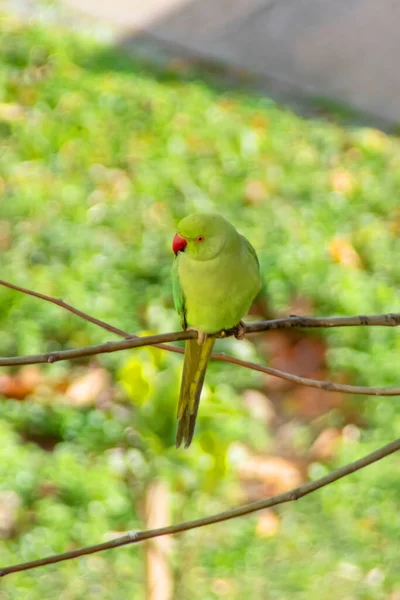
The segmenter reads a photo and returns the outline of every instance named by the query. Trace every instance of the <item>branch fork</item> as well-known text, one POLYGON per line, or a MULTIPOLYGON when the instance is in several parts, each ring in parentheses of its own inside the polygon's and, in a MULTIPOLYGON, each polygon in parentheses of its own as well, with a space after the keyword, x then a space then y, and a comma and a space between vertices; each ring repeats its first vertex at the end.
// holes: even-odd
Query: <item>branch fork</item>
MULTIPOLYGON (((0 578, 13 573, 30 570, 38 567, 57 563, 106 550, 136 543, 166 535, 175 534, 239 517, 285 503, 295 501, 311 493, 359 470, 399 450, 400 450, 400 438, 361 458, 340 468, 317 480, 309 482, 282 494, 220 513, 195 520, 146 531, 130 531, 125 535, 103 543, 28 562, 0 568, 0 578)), ((161 349, 183 354, 183 349, 165 344, 169 342, 197 338, 197 332, 189 330, 145 337, 138 337, 93 317, 58 299, 0 280, 0 284, 6 287, 57 305, 82 318, 108 331, 125 338, 118 342, 107 342, 100 345, 30 356, 0 358, 0 366, 52 363, 59 361, 152 345, 161 349)), ((307 317, 292 315, 286 318, 249 323, 240 323, 235 328, 210 335, 223 338, 233 335, 241 339, 244 335, 263 331, 294 328, 321 328, 359 326, 380 326, 395 327, 400 325, 400 312, 378 315, 362 315, 347 317, 307 317)), ((272 368, 241 360, 220 353, 211 355, 213 359, 230 363, 275 376, 306 386, 315 387, 334 392, 339 391, 355 394, 390 396, 400 395, 400 387, 389 388, 353 386, 304 378, 272 368)))

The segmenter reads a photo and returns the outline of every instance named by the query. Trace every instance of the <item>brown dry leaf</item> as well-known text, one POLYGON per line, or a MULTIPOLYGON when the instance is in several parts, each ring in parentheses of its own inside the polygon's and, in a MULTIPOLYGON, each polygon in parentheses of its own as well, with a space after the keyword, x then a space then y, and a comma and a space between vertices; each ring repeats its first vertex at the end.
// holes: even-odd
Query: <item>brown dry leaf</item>
POLYGON ((256 534, 260 537, 271 537, 275 536, 279 532, 280 526, 280 520, 279 516, 275 513, 269 510, 267 510, 260 516, 256 528, 256 534))
POLYGON ((109 194, 112 199, 120 200, 122 196, 123 197, 127 197, 131 193, 132 185, 131 180, 129 176, 123 169, 108 169, 107 174, 107 190, 109 194))
MULTIPOLYGON (((8 250, 11 246, 11 233, 10 222, 2 220, 0 223, 0 251, 8 250)), ((5 184, 4 180, 0 177, 0 195, 4 194, 5 188, 5 184)))
POLYGON ((350 147, 345 153, 345 156, 346 160, 355 161, 363 160, 362 159, 362 153, 359 148, 354 147, 350 147))
POLYGON ((15 375, 4 375, 0 376, 0 394, 8 398, 12 398, 18 400, 23 400, 34 392, 40 383, 41 381, 41 375, 39 367, 32 365, 24 367, 15 375))
MULTIPOLYGON (((307 420, 312 420, 324 414, 330 410, 341 406, 345 399, 345 395, 341 392, 331 392, 320 389, 303 386, 297 386, 288 399, 286 404, 291 408, 290 412, 307 420)), ((309 377, 316 380, 325 380, 329 379, 329 375, 326 370, 322 369, 309 373, 309 377)))
POLYGON ((60 491, 59 487, 53 482, 49 480, 45 480, 39 485, 38 492, 39 496, 44 497, 49 497, 58 495, 60 491))
MULTIPOLYGON (((147 588, 148 592, 147 596, 149 600, 159 600, 172 598, 173 594, 173 581, 170 558, 173 541, 170 536, 154 538, 145 546, 146 552, 146 556, 147 588)), ((146 491, 145 502, 145 507, 146 529, 158 528, 170 520, 170 512, 171 495, 168 485, 161 480, 154 480, 148 487, 146 491)))
POLYGON ((361 147, 364 149, 379 153, 383 152, 389 146, 390 142, 390 138, 383 132, 379 130, 373 129, 364 129, 360 142, 361 147))
POLYGON ((300 485, 302 481, 302 476, 298 467, 293 463, 283 458, 271 456, 267 457, 253 455, 247 458, 239 467, 239 476, 244 481, 259 480, 263 485, 263 493, 274 495, 284 492, 300 485))
POLYGON ((218 102, 218 106, 224 110, 229 111, 234 110, 237 106, 237 105, 232 98, 224 97, 222 97, 218 102))
POLYGON ((150 206, 146 214, 149 223, 160 229, 164 228, 168 220, 168 212, 165 203, 161 202, 153 202, 150 206))
POLYGON ((19 87, 16 97, 20 103, 25 106, 32 106, 38 101, 38 97, 39 93, 37 88, 34 83, 33 85, 19 87))
POLYGON ((175 57, 170 59, 167 65, 168 70, 179 74, 187 72, 192 66, 192 64, 189 60, 179 57, 175 57))
POLYGON ((26 111, 22 106, 18 104, 8 103, 0 103, 0 120, 12 123, 19 121, 24 119, 26 115, 26 111))
POLYGON ((13 535, 16 527, 19 511, 22 504, 22 501, 19 495, 14 491, 2 491, 0 494, 0 538, 7 538, 13 535))
POLYGON ((369 531, 376 531, 377 527, 377 517, 371 516, 370 517, 366 517, 362 518, 356 520, 357 526, 358 526, 364 530, 369 531))
POLYGON ((400 236, 400 209, 396 209, 392 214, 392 216, 388 224, 388 228, 391 233, 396 236, 400 236))
POLYGON ((362 263, 360 257, 350 242, 344 238, 340 237, 335 237, 331 242, 329 249, 330 255, 333 261, 343 265, 350 268, 362 268, 362 263))
POLYGON ((337 192, 344 194, 344 195, 349 194, 353 191, 354 187, 354 181, 353 177, 351 173, 343 169, 336 169, 331 172, 330 182, 332 189, 337 192))
POLYGON ((26 396, 23 393, 21 398, 20 386, 16 383, 15 378, 10 375, 2 375, 0 378, 0 394, 7 398, 23 399, 26 396))
POLYGON ((228 579, 218 578, 213 581, 212 586, 212 591, 218 596, 223 597, 225 596, 231 598, 234 591, 234 583, 228 579))
MULTIPOLYGON (((320 381, 329 380, 331 376, 326 367, 326 354, 327 348, 326 341, 310 334, 304 336, 301 332, 291 331, 270 331, 267 336, 262 337, 260 346, 262 350, 268 357, 269 366, 295 375, 320 381)), ((278 411, 298 416, 307 420, 320 416, 332 408, 342 406, 344 397, 342 393, 329 392, 316 388, 310 388, 267 374, 264 379, 266 392, 274 406, 278 406, 278 411)), ((340 374, 336 374, 336 379, 340 379, 340 374)))
POLYGON ((58 380, 54 383, 54 391, 61 395, 65 395, 65 393, 69 386, 69 381, 67 376, 64 376, 64 377, 58 380))
POLYGON ((292 298, 290 304, 288 308, 288 313, 292 315, 301 316, 307 316, 313 313, 314 308, 312 299, 302 294, 298 294, 292 298))
POLYGON ((246 183, 245 190, 245 197, 249 204, 255 205, 259 204, 268 197, 269 193, 268 187, 265 181, 257 180, 250 180, 246 183))
POLYGON ((271 402, 267 396, 256 390, 249 389, 251 390, 246 390, 243 396, 243 400, 245 405, 248 409, 251 416, 268 425, 276 418, 276 412, 271 402))
POLYGON ((19 372, 19 379, 24 386, 32 391, 34 391, 36 387, 40 384, 42 380, 42 376, 40 368, 36 365, 28 365, 21 368, 19 372))
POLYGON ((329 461, 334 457, 342 440, 341 432, 335 428, 328 428, 321 432, 310 448, 310 455, 313 460, 322 461, 329 461))
POLYGON ((81 406, 90 406, 96 403, 96 402, 104 393, 108 394, 110 390, 110 378, 109 374, 105 369, 96 367, 74 381, 69 385, 65 393, 65 397, 74 404, 81 406))
MULTIPOLYGON (((292 333, 290 330, 289 332, 281 330, 272 330, 268 331, 268 335, 263 335, 263 341, 265 341, 265 348, 271 359, 276 357, 277 358, 284 357, 290 350, 294 342, 292 333)), ((275 364, 274 366, 278 368, 275 364)), ((297 332, 294 334, 297 335, 297 332)))
POLYGON ((266 320, 274 317, 274 314, 270 308, 268 302, 268 298, 263 295, 259 295, 253 303, 249 311, 249 315, 253 315, 259 318, 261 317, 266 320))
MULTIPOLYGON (((278 331, 275 332, 271 331, 265 339, 266 352, 269 357, 269 365, 274 368, 296 375, 304 377, 311 377, 313 372, 320 370, 325 365, 326 345, 324 340, 312 336, 300 337, 298 332, 278 331)), ((268 389, 278 391, 291 389, 296 385, 283 379, 267 375, 265 379, 268 389)))
POLYGON ((269 127, 269 119, 262 113, 255 113, 251 118, 251 124, 252 128, 256 130, 260 130, 264 133, 269 127))
POLYGON ((355 424, 349 423, 343 428, 342 433, 343 441, 346 443, 355 443, 359 442, 361 436, 361 432, 359 427, 355 424))

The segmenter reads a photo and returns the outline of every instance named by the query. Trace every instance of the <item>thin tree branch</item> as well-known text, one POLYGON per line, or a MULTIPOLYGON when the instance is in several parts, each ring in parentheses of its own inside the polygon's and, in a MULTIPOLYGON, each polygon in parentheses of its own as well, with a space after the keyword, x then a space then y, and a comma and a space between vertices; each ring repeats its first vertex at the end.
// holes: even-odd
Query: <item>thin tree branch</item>
MULTIPOLYGON (((120 546, 136 543, 156 537, 177 533, 246 515, 265 508, 296 500, 341 478, 365 467, 400 449, 400 438, 361 459, 334 471, 321 479, 303 485, 288 492, 257 502, 201 519, 158 529, 140 532, 130 532, 126 535, 104 543, 29 562, 0 569, 0 578, 11 573, 23 571, 67 560, 120 546)), ((129 334, 105 322, 90 316, 62 301, 0 280, 0 284, 7 287, 55 304, 92 323, 125 338, 119 342, 110 342, 94 346, 30 356, 5 358, 0 359, 0 366, 42 363, 51 363, 63 360, 151 345, 175 352, 183 352, 180 348, 162 345, 166 342, 196 338, 198 333, 191 331, 177 332, 140 338, 129 334)), ((287 318, 246 324, 244 333, 253 333, 276 329, 357 326, 400 326, 400 313, 391 314, 347 317, 331 317, 319 318, 291 316, 287 318)), ((304 378, 275 369, 244 361, 221 354, 215 354, 212 358, 243 366, 297 383, 330 391, 339 391, 357 394, 386 395, 400 395, 400 388, 387 388, 352 386, 304 378)), ((225 334, 232 336, 234 329, 225 334)))
POLYGON ((339 327, 362 326, 381 326, 394 327, 400 325, 400 313, 390 313, 378 315, 361 315, 345 317, 340 317, 336 316, 330 317, 309 317, 292 315, 286 318, 277 319, 246 324, 246 333, 254 333, 269 330, 297 328, 328 328, 339 327))
POLYGON ((67 303, 62 300, 40 293, 31 290, 2 280, 0 280, 0 285, 21 293, 32 296, 50 303, 57 305, 81 318, 94 324, 110 332, 123 337, 133 337, 127 333, 120 329, 112 325, 89 315, 67 303))
MULTIPOLYGON (((361 315, 346 317, 309 317, 293 315, 285 318, 249 323, 246 326, 246 333, 254 333, 273 329, 304 328, 324 328, 354 326, 385 326, 394 327, 400 325, 400 313, 390 313, 378 315, 361 315)), ((76 315, 108 331, 124 337, 136 337, 108 323, 91 316, 76 308, 60 299, 36 292, 31 290, 5 281, 0 279, 0 285, 25 294, 41 299, 59 306, 76 315)), ((166 345, 161 347, 166 349, 166 345)), ((173 347, 173 351, 178 350, 173 347)))
MULTIPOLYGON (((73 349, 34 355, 0 358, 0 367, 32 364, 51 363, 124 350, 154 345, 164 342, 192 339, 197 338, 197 332, 192 330, 182 331, 141 337, 127 338, 121 341, 113 342, 73 349)), ((327 381, 319 381, 301 377, 272 368, 230 357, 226 355, 215 355, 216 359, 242 366, 291 381, 295 383, 332 392, 344 392, 359 395, 392 396, 400 396, 400 387, 379 387, 355 386, 343 384, 337 384, 327 381)), ((257 327, 256 331, 268 330, 269 320, 257 323, 245 324, 245 333, 248 327, 252 328, 257 327), (259 329, 260 325, 266 329, 259 329)))
MULTIPOLYGON (((125 338, 136 338, 137 336, 124 331, 106 322, 96 318, 76 308, 60 299, 25 288, 5 281, 0 279, 0 285, 21 293, 35 297, 58 306, 89 322, 90 322, 110 332, 125 338)), ((155 347, 172 352, 182 354, 185 352, 182 348, 166 345, 156 344, 155 347)), ((218 360, 224 360, 222 357, 218 360)), ((224 357, 221 353, 219 356, 224 357)))
POLYGON ((287 492, 220 513, 198 519, 156 529, 138 532, 132 531, 122 536, 103 543, 98 544, 24 563, 14 565, 0 569, 0 578, 12 573, 30 570, 38 567, 57 563, 106 550, 137 543, 154 538, 166 535, 175 534, 240 517, 281 504, 297 500, 311 493, 382 459, 400 449, 400 438, 361 458, 335 470, 321 478, 304 484, 287 492))
MULTIPOLYGON (((259 364, 241 360, 227 355, 223 355, 225 362, 245 366, 250 369, 289 381, 297 384, 324 390, 330 392, 340 392, 358 395, 393 396, 400 396, 400 387, 380 387, 356 386, 330 382, 332 381, 320 381, 299 376, 270 367, 264 366, 259 364)), ((219 356, 217 354, 214 359, 219 360, 219 356)))
MULTIPOLYGON (((390 313, 379 315, 363 315, 347 317, 326 317, 322 318, 298 316, 294 315, 285 318, 246 324, 246 333, 254 333, 274 329, 305 328, 325 328, 351 326, 387 326, 394 327, 400 325, 400 313, 390 313)), ((86 313, 59 299, 1 280, 0 285, 46 301, 52 303, 61 307, 81 318, 117 335, 127 338, 137 338, 137 336, 124 331, 108 323, 94 317, 86 313)), ((154 344, 155 347, 173 352, 183 354, 183 349, 163 344, 154 344)), ((233 362, 225 355, 221 353, 217 354, 212 354, 211 358, 227 362, 233 362)), ((234 363, 251 369, 250 364, 245 361, 237 361, 234 363)))
POLYGON ((197 332, 192 330, 184 331, 140 337, 129 337, 117 342, 107 342, 102 344, 67 350, 53 352, 35 355, 31 355, 18 357, 0 358, 0 366, 9 366, 44 363, 51 363, 100 354, 109 353, 134 348, 152 345, 165 341, 176 341, 197 338, 197 332))
MULTIPOLYGON (((80 317, 108 331, 124 337, 128 344, 120 342, 110 342, 101 345, 37 355, 20 357, 0 358, 0 366, 24 365, 28 364, 49 363, 98 354, 151 345, 158 348, 182 354, 184 349, 164 344, 162 340, 171 341, 183 340, 196 337, 196 332, 179 332, 143 338, 130 334, 108 323, 91 316, 63 301, 2 280, 0 280, 1 285, 59 306, 80 317), (150 341, 156 339, 155 343, 150 341)), ((245 324, 245 333, 254 333, 273 329, 357 326, 398 326, 400 322, 400 313, 390 313, 389 314, 346 317, 329 317, 321 318, 293 316, 286 318, 245 324)), ((363 395, 391 396, 400 395, 400 388, 354 386, 343 384, 338 384, 328 381, 319 381, 294 375, 280 370, 235 358, 222 353, 215 353, 210 356, 215 360, 230 363, 281 378, 298 384, 334 392, 342 392, 363 395)), ((228 335, 234 333, 233 329, 228 335)))

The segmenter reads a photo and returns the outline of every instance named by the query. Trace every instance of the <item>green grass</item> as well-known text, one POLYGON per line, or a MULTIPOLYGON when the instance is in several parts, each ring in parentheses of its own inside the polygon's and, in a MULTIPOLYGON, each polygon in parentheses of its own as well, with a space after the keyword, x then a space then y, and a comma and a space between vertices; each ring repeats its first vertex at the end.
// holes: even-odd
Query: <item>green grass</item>
MULTIPOLYGON (((4 17, 0 34, 0 222, 1 278, 66 300, 84 310, 129 331, 167 331, 180 327, 172 306, 170 283, 171 240, 178 218, 195 211, 220 211, 250 238, 260 257, 269 302, 273 312, 287 314, 296 295, 310 299, 314 314, 365 314, 397 311, 400 276, 399 140, 370 129, 347 129, 335 124, 302 119, 264 99, 216 89, 189 69, 182 73, 154 70, 94 41, 52 27, 26 26, 4 17)), ((149 481, 159 477, 168 482, 173 522, 223 509, 244 500, 232 458, 232 442, 240 442, 259 452, 270 453, 274 435, 244 409, 240 392, 263 383, 258 375, 219 365, 211 367, 193 452, 177 453, 173 445, 180 359, 147 350, 131 354, 121 353, 98 359, 112 374, 116 400, 105 407, 80 409, 64 403, 62 393, 40 389, 26 402, 2 401, 0 407, 0 491, 14 490, 22 502, 14 530, 0 545, 0 566, 99 541, 110 533, 143 526, 143 496, 149 481), (52 439, 51 452, 34 441, 52 439)), ((400 536, 398 458, 394 456, 279 511, 280 529, 276 536, 264 538, 256 534, 257 516, 239 520, 178 537, 170 559, 176 580, 176 598, 212 599, 221 598, 321 599, 386 599, 398 589, 398 541, 400 536)), ((0 600, 21 599, 145 598, 144 550, 131 547, 3 579, 0 589, 0 600)), ((0 288, 0 354, 32 353, 97 343, 111 336, 55 307, 0 288)), ((322 332, 329 345, 328 359, 332 374, 345 372, 352 383, 366 385, 398 385, 399 336, 394 329, 351 329, 322 332)), ((364 424, 360 440, 346 442, 329 467, 355 459, 400 434, 398 399, 358 398, 348 400, 364 424)), ((50 380, 85 373, 85 361, 78 367, 64 364, 42 367, 43 376, 50 380)), ((253 344, 225 342, 230 351, 256 357, 253 344)), ((321 421, 342 428, 346 419, 340 411, 330 411, 321 421)), ((314 464, 311 473, 324 473, 327 467, 314 464)))

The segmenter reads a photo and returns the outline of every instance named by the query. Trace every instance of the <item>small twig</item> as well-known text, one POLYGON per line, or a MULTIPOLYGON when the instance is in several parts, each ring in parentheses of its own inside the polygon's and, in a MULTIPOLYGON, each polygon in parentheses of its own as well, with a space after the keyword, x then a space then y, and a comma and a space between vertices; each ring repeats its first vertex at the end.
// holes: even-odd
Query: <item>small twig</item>
MULTIPOLYGON (((148 346, 153 346, 160 343, 197 338, 197 332, 192 330, 182 331, 148 336, 127 338, 121 341, 107 343, 75 349, 58 351, 36 355, 21 356, 5 358, 0 358, 0 367, 32 364, 51 363, 124 350, 148 346)), ((337 384, 327 381, 319 381, 301 377, 272 368, 230 357, 226 355, 215 355, 215 359, 246 367, 261 372, 282 378, 298 384, 321 389, 332 392, 344 392, 359 395, 392 396, 400 396, 400 387, 372 387, 354 386, 343 384, 337 384)), ((269 321, 244 325, 246 333, 248 326, 252 328, 260 326, 268 327, 269 321)), ((258 327, 256 331, 262 331, 258 327)))
POLYGON ((170 333, 140 337, 136 336, 128 337, 123 340, 114 342, 108 342, 101 344, 74 349, 57 351, 43 354, 4 358, 0 358, 0 366, 9 366, 33 364, 46 363, 51 363, 100 354, 116 352, 117 351, 152 345, 165 341, 174 341, 190 339, 198 337, 196 331, 189 330, 170 333))
MULTIPOLYGON (((346 317, 309 317, 293 315, 283 318, 246 324, 246 333, 254 333, 268 330, 294 328, 325 328, 355 326, 387 326, 392 327, 400 325, 400 313, 389 313, 378 315, 362 315, 346 317)), ((11 289, 43 300, 47 302, 55 304, 80 317, 108 331, 127 338, 136 337, 108 323, 91 316, 76 308, 60 299, 36 292, 26 288, 0 280, 0 285, 4 286, 11 289)), ((166 345, 161 347, 166 349, 166 345)), ((173 347, 173 351, 178 350, 173 347)))
MULTIPOLYGON (((283 371, 271 367, 267 367, 259 364, 241 360, 227 355, 223 355, 225 362, 242 366, 245 366, 250 369, 289 381, 297 384, 324 390, 330 392, 340 392, 358 395, 393 396, 400 396, 400 387, 380 387, 356 386, 331 382, 332 381, 323 381, 315 380, 299 376, 283 371)), ((214 358, 219 361, 219 357, 217 354, 214 358)))
POLYGON ((62 300, 40 293, 33 291, 29 289, 12 284, 3 280, 0 280, 0 285, 8 288, 37 298, 56 305, 74 314, 79 317, 100 327, 110 332, 123 337, 131 337, 129 334, 114 326, 89 315, 67 303, 62 300))
MULTIPOLYGON (((394 327, 400 325, 400 313, 390 313, 378 315, 364 315, 345 317, 308 317, 292 315, 286 318, 277 319, 246 324, 246 333, 253 333, 270 330, 296 328, 326 328, 352 326, 387 326, 394 327)), ((92 323, 108 331, 125 338, 135 339, 137 336, 124 331, 106 322, 96 318, 86 313, 59 299, 1 280, 0 285, 1 285, 59 306, 87 321, 92 323)), ((182 354, 183 349, 163 344, 154 344, 154 346, 164 350, 182 354)), ((233 362, 223 354, 212 354, 211 358, 227 362, 233 362)), ((242 366, 247 366, 246 361, 237 361, 235 364, 242 366)))
MULTIPOLYGON (((28 295, 35 297, 58 306, 85 320, 94 324, 105 330, 125 338, 136 338, 137 336, 129 333, 106 322, 96 318, 76 308, 60 299, 25 288, 5 281, 0 279, 0 285, 22 293, 28 295)), ((182 348, 166 345, 157 344, 154 346, 170 352, 182 354, 185 352, 182 348)), ((220 353, 219 357, 224 357, 220 353)), ((223 358, 219 358, 219 360, 224 360, 223 358)))
MULTIPOLYGON (((277 505, 296 500, 347 475, 356 471, 400 449, 400 438, 363 458, 339 469, 320 479, 303 485, 293 490, 270 498, 198 520, 181 523, 177 525, 141 532, 130 532, 123 536, 104 543, 29 562, 0 569, 0 577, 11 573, 29 570, 37 567, 60 562, 109 549, 139 542, 160 536, 177 533, 224 521, 277 505)), ((113 342, 82 348, 29 356, 5 358, 0 359, 0 366, 47 363, 150 345, 171 351, 181 353, 183 349, 162 345, 166 342, 195 338, 198 334, 194 331, 177 332, 140 338, 129 334, 105 322, 90 316, 62 301, 0 280, 0 284, 7 287, 55 304, 92 323, 125 338, 122 342, 113 342)), ((378 315, 316 318, 292 316, 288 318, 245 324, 245 333, 253 333, 277 329, 358 326, 400 326, 400 313, 378 315)), ((385 388, 353 386, 313 380, 220 354, 214 354, 213 358, 279 377, 300 384, 331 391, 338 391, 357 394, 391 396, 400 394, 400 388, 385 388)), ((234 334, 234 329, 223 336, 234 334)))
POLYGON ((400 313, 389 313, 378 315, 361 315, 345 317, 340 317, 336 316, 330 317, 310 317, 291 315, 290 317, 246 324, 246 333, 254 333, 269 330, 297 328, 327 328, 342 327, 365 326, 381 326, 394 327, 400 325, 400 313))
POLYGON ((400 438, 356 461, 335 470, 321 478, 304 484, 287 492, 256 502, 206 517, 156 529, 138 532, 129 532, 125 535, 106 542, 28 562, 14 565, 0 569, 0 578, 12 573, 30 570, 38 567, 57 563, 106 550, 137 543, 154 538, 166 535, 179 533, 243 516, 284 503, 292 502, 359 470, 399 450, 400 446, 400 438))
MULTIPOLYGON (((1 285, 59 306, 80 317, 108 331, 124 337, 128 344, 120 342, 109 342, 105 344, 72 350, 61 351, 45 354, 20 357, 0 358, 0 367, 4 366, 49 363, 97 354, 150 345, 162 349, 182 354, 185 350, 165 344, 162 340, 171 341, 183 340, 196 337, 195 332, 179 332, 143 338, 128 333, 108 323, 91 316, 59 299, 43 294, 0 280, 1 285), (152 339, 159 340, 153 343, 152 339)), ((378 315, 345 317, 329 317, 321 318, 293 316, 286 318, 245 324, 245 333, 254 333, 269 330, 291 328, 312 328, 354 326, 396 326, 400 324, 400 313, 394 313, 378 315)), ((218 361, 230 363, 281 378, 298 384, 334 392, 342 392, 363 395, 393 396, 400 395, 400 388, 354 386, 334 383, 329 381, 319 381, 294 375, 280 370, 235 358, 222 353, 213 353, 210 358, 218 361)), ((236 333, 234 328, 228 334, 236 333)))

